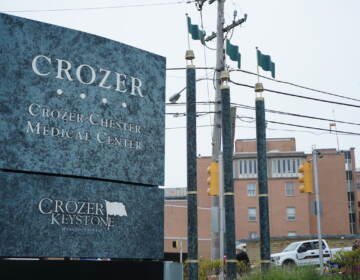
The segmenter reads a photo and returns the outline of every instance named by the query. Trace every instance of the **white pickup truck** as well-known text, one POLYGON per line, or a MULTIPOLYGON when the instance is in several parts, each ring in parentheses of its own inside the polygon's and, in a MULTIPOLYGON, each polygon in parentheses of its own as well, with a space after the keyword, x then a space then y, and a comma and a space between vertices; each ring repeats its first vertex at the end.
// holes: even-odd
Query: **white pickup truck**
MULTIPOLYGON (((319 243, 317 239, 315 240, 307 240, 296 242, 290 243, 281 253, 271 254, 271 259, 274 265, 278 266, 293 265, 316 265, 320 264, 319 255, 319 243)), ((328 261, 337 251, 342 250, 351 250, 351 247, 337 248, 330 249, 326 241, 322 240, 323 255, 323 259, 324 263, 328 261)))

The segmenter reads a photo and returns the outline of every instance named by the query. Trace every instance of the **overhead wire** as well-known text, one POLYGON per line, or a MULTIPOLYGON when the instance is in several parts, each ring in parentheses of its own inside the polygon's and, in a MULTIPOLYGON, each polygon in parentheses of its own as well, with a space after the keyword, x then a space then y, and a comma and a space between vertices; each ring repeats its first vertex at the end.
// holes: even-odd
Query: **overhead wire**
MULTIPOLYGON (((300 130, 290 129, 274 128, 266 127, 267 130, 276 131, 296 132, 305 133, 309 133, 315 135, 323 135, 328 134, 330 133, 322 132, 317 132, 319 133, 309 130, 300 130)), ((254 126, 236 125, 236 127, 246 128, 251 129, 256 129, 256 127, 254 126)))
MULTIPOLYGON (((280 124, 281 125, 292 126, 297 127, 310 129, 317 130, 325 131, 329 132, 333 132, 332 130, 323 128, 316 127, 310 126, 301 125, 288 123, 275 121, 270 120, 266 120, 266 123, 280 124)), ((360 136, 360 133, 353 132, 349 131, 344 131, 336 130, 337 134, 338 133, 349 135, 355 135, 360 136)), ((240 121, 243 116, 236 116, 240 121)), ((245 116, 247 118, 252 119, 256 119, 254 118, 249 116, 245 116)))
MULTIPOLYGON (((181 113, 177 112, 168 112, 164 114, 169 115, 173 115, 175 117, 184 117, 188 114, 184 112, 181 113)), ((207 111, 203 112, 196 112, 196 117, 199 117, 204 116, 210 114, 217 113, 214 111, 207 111)))
MULTIPOLYGON (((210 95, 209 82, 208 73, 207 69, 205 69, 206 85, 208 100, 209 102, 210 100, 210 95)), ((205 40, 203 46, 203 51, 205 67, 207 67, 206 47, 206 45, 205 40)), ((202 7, 201 5, 200 13, 201 23, 201 27, 203 31, 204 29, 203 22, 202 7)), ((209 115, 210 125, 212 125, 212 117, 213 116, 209 115)), ((211 109, 211 107, 210 102, 208 106, 209 112, 211 109)), ((213 134, 213 130, 211 126, 211 134, 213 134)))
MULTIPOLYGON (((184 67, 170 67, 165 69, 168 71, 175 70, 185 70, 188 68, 184 67)), ((194 69, 206 69, 213 70, 216 68, 214 67, 194 67, 194 69)))
MULTIPOLYGON (((287 115, 295 117, 298 117, 311 119, 325 121, 340 123, 360 126, 360 123, 357 123, 346 121, 337 120, 325 118, 313 116, 301 114, 292 113, 288 112, 281 111, 270 109, 265 109, 266 112, 278 114, 287 115)), ((231 105, 236 107, 244 109, 255 110, 255 107, 241 104, 237 103, 231 103, 231 105)))
POLYGON ((90 7, 76 8, 70 8, 48 9, 43 9, 21 10, 4 10, 0 12, 10 13, 14 13, 35 12, 56 12, 77 11, 82 11, 97 10, 114 9, 127 8, 140 7, 161 6, 171 5, 188 4, 195 2, 195 0, 186 0, 188 1, 167 2, 152 3, 144 4, 119 5, 115 6, 90 7))
MULTIPOLYGON (((330 134, 334 132, 344 135, 351 135, 360 136, 360 133, 349 131, 344 131, 340 130, 332 131, 331 129, 327 129, 318 127, 301 125, 297 124, 282 122, 275 121, 271 120, 266 120, 266 123, 270 123, 282 125, 297 127, 315 130, 325 131, 330 134)), ((245 121, 244 118, 252 120, 251 122, 255 121, 255 118, 250 116, 241 116, 237 115, 236 118, 240 119, 242 121, 249 122, 251 121, 245 121)), ((171 114, 178 114, 182 116, 186 116, 186 113, 168 113, 171 114)), ((199 125, 201 126, 196 126, 199 127, 211 127, 214 125, 199 125)), ((165 128, 168 129, 185 128, 187 127, 174 127, 172 128, 165 128)), ((204 114, 206 114, 215 113, 216 112, 200 112, 204 114)), ((271 128, 266 128, 269 129, 271 128)))
MULTIPOLYGON (((300 85, 295 83, 284 81, 279 80, 271 78, 261 75, 259 75, 259 77, 275 82, 289 85, 300 88, 305 89, 311 91, 320 93, 336 97, 360 102, 360 99, 358 99, 342 95, 333 93, 326 91, 316 89, 305 86, 300 85)), ((241 72, 248 74, 255 75, 253 76, 258 76, 258 74, 247 70, 235 69, 231 69, 230 72, 234 71, 241 72)))
MULTIPOLYGON (((275 82, 289 85, 303 89, 324 94, 331 96, 360 102, 360 99, 358 99, 338 94, 333 93, 326 91, 316 89, 305 86, 300 85, 292 82, 283 81, 274 79, 261 75, 259 75, 259 77, 275 82)), ((229 72, 235 71, 253 75, 257 76, 257 73, 252 72, 250 71, 239 69, 230 69, 229 72)), ((246 86, 244 87, 254 88, 254 86, 237 83, 234 81, 230 81, 233 83, 240 86, 246 86)), ((173 68, 175 67, 171 68, 167 68, 166 70, 182 70, 187 69, 183 67, 173 68)), ((206 69, 210 69, 215 70, 215 67, 209 67, 206 69)), ((203 69, 206 67, 196 67, 196 69, 203 69)))
MULTIPOLYGON (((271 109, 265 109, 266 112, 271 113, 291 116, 296 117, 312 119, 316 120, 333 122, 345 124, 352 125, 360 126, 360 123, 353 122, 341 120, 338 120, 334 121, 334 119, 325 118, 321 117, 293 113, 287 112, 271 109)), ((239 108, 251 110, 255 110, 255 107, 243 104, 236 103, 232 102, 231 105, 232 106, 239 108)), ((200 101, 196 103, 198 104, 196 105, 204 105, 213 104, 216 102, 200 101)), ((166 105, 184 106, 187 103, 166 103, 166 105)))
MULTIPOLYGON (((280 91, 276 90, 272 90, 270 89, 264 88, 264 91, 289 96, 298 98, 311 100, 333 104, 352 107, 359 108, 360 108, 360 105, 351 104, 349 103, 345 103, 334 101, 317 98, 305 96, 297 94, 293 94, 280 91)), ((230 82, 236 85, 250 88, 254 89, 255 87, 251 85, 239 83, 232 80, 230 80, 230 82)))
MULTIPOLYGON (((187 126, 184 126, 180 127, 166 127, 165 129, 171 130, 174 129, 185 129, 186 127, 187 126)), ((208 127, 211 125, 197 125, 196 127, 199 128, 204 127, 208 127)))
MULTIPOLYGON (((212 79, 205 77, 206 78, 202 78, 196 79, 196 82, 206 80, 212 80, 212 79)), ((186 86, 179 91, 176 93, 178 94, 182 93, 185 89, 186 90, 187 87, 186 86)), ((175 103, 170 103, 173 104, 175 103)))
MULTIPOLYGON (((332 130, 328 129, 320 128, 316 127, 308 126, 293 124, 286 123, 282 122, 272 121, 266 121, 266 122, 283 125, 304 128, 317 130, 326 131, 330 133, 333 132, 332 130)), ((336 132, 341 134, 344 135, 353 135, 360 136, 360 133, 345 131, 336 130, 336 132)))
MULTIPOLYGON (((211 101, 197 101, 196 104, 199 105, 208 106, 208 104, 214 104, 217 102, 211 101)), ((173 103, 170 102, 166 103, 166 105, 171 106, 183 106, 187 104, 184 102, 179 102, 173 103)))
MULTIPOLYGON (((329 129, 320 128, 316 127, 299 125, 286 123, 273 121, 268 121, 268 120, 265 122, 276 124, 303 128, 320 131, 324 131, 328 133, 321 133, 324 134, 332 134, 332 132, 334 132, 329 129)), ((338 133, 345 136, 360 136, 360 133, 344 131, 341 131, 337 130, 337 134, 338 133)), ((295 132, 308 132, 306 131, 293 130, 279 129, 271 128, 267 127, 266 129, 273 130, 279 130, 295 132)), ((177 127, 167 127, 165 128, 169 130, 176 129, 184 129, 187 127, 185 126, 177 127)), ((210 127, 210 125, 197 125, 197 129, 198 128, 210 127)), ((246 126, 238 126, 238 125, 235 127, 244 127, 246 126)), ((245 127, 247 128, 254 128, 256 127, 245 127)), ((321 135, 320 133, 316 133, 316 135, 321 135)), ((309 133, 311 133, 310 130, 309 133)))

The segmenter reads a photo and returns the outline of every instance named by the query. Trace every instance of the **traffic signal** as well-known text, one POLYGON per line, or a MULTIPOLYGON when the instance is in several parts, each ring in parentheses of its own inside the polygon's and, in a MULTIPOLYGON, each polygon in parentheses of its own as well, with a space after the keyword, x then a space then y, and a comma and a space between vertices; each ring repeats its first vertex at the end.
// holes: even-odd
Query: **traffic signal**
POLYGON ((300 193, 309 193, 313 192, 313 178, 312 167, 312 163, 307 161, 308 162, 304 162, 298 169, 299 173, 301 173, 301 174, 298 179, 298 181, 302 183, 302 184, 299 188, 300 193))
POLYGON ((208 195, 214 195, 212 196, 219 195, 219 166, 218 162, 211 162, 211 163, 207 170, 209 175, 207 181, 209 187, 207 191, 208 193, 208 195))
POLYGON ((173 241, 172 242, 172 247, 175 248, 179 248, 179 241, 177 240, 173 241))

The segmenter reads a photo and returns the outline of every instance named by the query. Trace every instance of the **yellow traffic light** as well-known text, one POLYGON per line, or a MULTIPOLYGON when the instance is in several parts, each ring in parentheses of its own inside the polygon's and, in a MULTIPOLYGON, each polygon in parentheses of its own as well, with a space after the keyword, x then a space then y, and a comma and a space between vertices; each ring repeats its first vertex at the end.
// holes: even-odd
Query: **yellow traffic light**
POLYGON ((219 166, 218 162, 211 162, 211 165, 207 168, 209 176, 207 182, 209 185, 209 187, 207 191, 208 193, 208 195, 219 195, 219 166))
POLYGON ((302 184, 299 188, 300 193, 309 193, 313 192, 313 182, 312 163, 310 162, 304 162, 298 169, 299 173, 301 173, 301 174, 298 179, 298 181, 302 183, 302 184))

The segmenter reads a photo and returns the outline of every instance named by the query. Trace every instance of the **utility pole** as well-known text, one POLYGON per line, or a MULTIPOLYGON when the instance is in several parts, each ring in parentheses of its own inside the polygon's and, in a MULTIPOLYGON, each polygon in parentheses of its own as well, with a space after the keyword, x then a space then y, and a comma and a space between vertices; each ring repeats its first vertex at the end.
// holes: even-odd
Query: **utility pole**
MULTIPOLYGON (((220 74, 224 69, 224 37, 223 33, 224 17, 224 6, 225 0, 218 0, 217 13, 217 30, 216 67, 216 76, 215 74, 216 81, 215 104, 214 125, 212 139, 212 162, 219 162, 219 156, 221 148, 221 103, 220 84, 221 86, 220 78, 220 74)), ((219 196, 214 195, 216 196, 212 196, 212 206, 211 213, 212 217, 211 221, 212 225, 211 226, 212 231, 211 234, 211 258, 214 260, 219 259, 220 255, 220 209, 219 196)))
POLYGON ((319 152, 314 149, 312 153, 313 161, 313 175, 315 191, 316 207, 317 232, 319 245, 319 251, 320 271, 321 276, 323 273, 323 253, 322 240, 321 219, 320 198, 320 194, 318 176, 318 168, 317 161, 318 153, 319 152))
MULTIPOLYGON (((216 76, 215 74, 216 81, 215 104, 214 125, 212 139, 212 162, 219 162, 219 157, 221 149, 221 125, 222 121, 221 96, 221 74, 225 68, 224 34, 224 32, 227 32, 246 21, 247 15, 242 19, 235 21, 230 25, 224 28, 224 6, 225 0, 217 0, 218 5, 217 8, 217 33, 214 33, 203 40, 207 42, 217 37, 216 58, 216 76)), ((220 226, 221 222, 220 201, 221 197, 217 195, 212 197, 211 218, 211 257, 213 260, 217 259, 221 259, 222 253, 220 253, 220 226)), ((216 0, 210 0, 208 4, 212 4, 216 0)), ((224 184, 219 184, 220 188, 224 184)))

